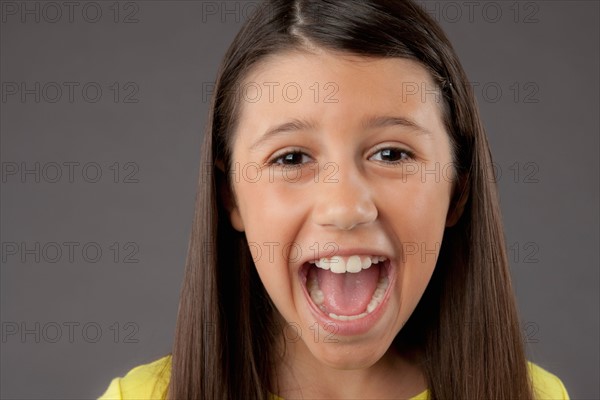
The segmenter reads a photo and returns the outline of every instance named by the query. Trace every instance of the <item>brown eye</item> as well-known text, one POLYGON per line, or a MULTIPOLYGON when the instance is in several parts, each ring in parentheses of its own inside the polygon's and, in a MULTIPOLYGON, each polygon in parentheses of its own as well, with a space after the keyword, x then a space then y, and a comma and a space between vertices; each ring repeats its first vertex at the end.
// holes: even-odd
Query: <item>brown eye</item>
POLYGON ((288 152, 281 155, 273 159, 269 164, 276 164, 284 166, 295 166, 300 165, 309 161, 310 157, 303 152, 299 151, 291 151, 293 152, 288 152))
POLYGON ((389 147, 378 150, 372 157, 375 157, 375 160, 387 163, 394 164, 413 159, 414 155, 411 151, 406 150, 399 148, 389 147))

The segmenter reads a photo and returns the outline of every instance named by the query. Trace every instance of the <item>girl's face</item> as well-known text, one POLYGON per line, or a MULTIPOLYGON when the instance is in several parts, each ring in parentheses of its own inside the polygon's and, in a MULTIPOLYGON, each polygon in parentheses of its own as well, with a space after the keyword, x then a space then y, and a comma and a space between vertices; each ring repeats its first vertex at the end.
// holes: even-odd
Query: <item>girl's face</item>
POLYGON ((233 193, 229 214, 234 228, 245 233, 260 277, 271 298, 287 325, 283 331, 287 346, 298 357, 339 369, 367 368, 380 360, 415 308, 429 281, 435 266, 448 216, 453 176, 450 140, 443 123, 441 98, 426 69, 416 62, 405 59, 371 59, 328 52, 308 53, 293 52, 273 56, 254 69, 237 93, 242 106, 233 144, 231 178, 233 193))

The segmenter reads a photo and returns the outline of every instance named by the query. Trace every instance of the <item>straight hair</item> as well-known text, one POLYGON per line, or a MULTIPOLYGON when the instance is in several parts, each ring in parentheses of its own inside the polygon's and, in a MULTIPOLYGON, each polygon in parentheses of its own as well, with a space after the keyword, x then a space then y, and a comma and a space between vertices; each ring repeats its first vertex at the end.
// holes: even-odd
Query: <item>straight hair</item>
POLYGON ((222 196, 223 187, 230 187, 231 151, 241 103, 235 93, 253 68, 270 56, 290 51, 310 51, 310 47, 372 58, 402 58, 414 60, 426 68, 441 92, 444 122, 451 139, 455 176, 451 210, 464 203, 464 210, 455 225, 445 230, 435 270, 417 307, 392 344, 400 349, 417 349, 424 355, 421 360, 431 399, 533 399, 533 394, 510 274, 496 185, 493 179, 492 159, 472 88, 453 48, 440 26, 417 4, 409 0, 272 0, 263 2, 245 23, 229 48, 219 69, 202 146, 194 215, 179 306, 172 357, 172 367, 168 399, 264 399, 277 391, 274 367, 276 358, 274 345, 281 332, 275 320, 276 310, 258 276, 245 235, 232 229, 222 196), (225 166, 225 172, 215 166, 219 163, 225 166))

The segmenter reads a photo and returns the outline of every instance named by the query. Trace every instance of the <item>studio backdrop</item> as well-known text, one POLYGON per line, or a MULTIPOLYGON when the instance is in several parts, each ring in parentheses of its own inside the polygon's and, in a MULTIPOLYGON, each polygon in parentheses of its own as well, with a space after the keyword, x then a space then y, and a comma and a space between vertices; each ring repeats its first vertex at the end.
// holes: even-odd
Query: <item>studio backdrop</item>
MULTIPOLYGON (((191 223, 200 161, 199 152, 218 65, 232 39, 258 2, 246 1, 111 1, 0 1, 1 154, 1 363, 0 394, 2 399, 78 399, 99 397, 111 379, 170 352, 191 223)), ((599 148, 599 2, 595 1, 423 1, 419 2, 443 26, 460 56, 478 100, 493 154, 494 170, 500 196, 511 267, 529 359, 560 377, 573 399, 599 399, 599 148)))

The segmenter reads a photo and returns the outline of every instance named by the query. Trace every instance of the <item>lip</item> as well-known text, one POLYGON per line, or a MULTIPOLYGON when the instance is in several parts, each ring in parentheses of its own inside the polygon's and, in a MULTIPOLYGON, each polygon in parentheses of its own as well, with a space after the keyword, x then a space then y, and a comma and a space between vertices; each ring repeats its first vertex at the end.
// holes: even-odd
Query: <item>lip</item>
MULTIPOLYGON (((376 309, 362 318, 353 320, 344 321, 331 318, 316 306, 310 297, 306 286, 308 270, 307 262, 303 263, 298 272, 301 288, 312 315, 323 329, 333 335, 350 336, 360 335, 366 333, 376 324, 383 314, 387 305, 390 295, 395 285, 397 274, 397 266, 393 259, 383 254, 380 254, 388 258, 384 263, 389 281, 388 287, 383 299, 376 309), (334 330, 328 329, 324 329, 333 326, 334 330)), ((340 252, 334 255, 370 254, 368 252, 364 253, 354 253, 344 254, 340 252)), ((380 255, 376 252, 370 255, 380 255)))

